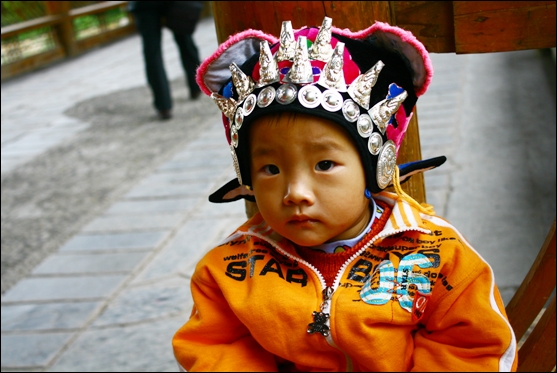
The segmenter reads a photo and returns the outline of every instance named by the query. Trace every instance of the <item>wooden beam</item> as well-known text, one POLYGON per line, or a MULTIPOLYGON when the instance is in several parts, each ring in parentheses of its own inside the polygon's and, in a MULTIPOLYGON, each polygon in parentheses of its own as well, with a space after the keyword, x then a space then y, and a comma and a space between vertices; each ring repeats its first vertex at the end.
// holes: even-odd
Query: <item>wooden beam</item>
POLYGON ((22 22, 7 26, 1 28, 1 38, 4 39, 14 36, 23 32, 28 31, 35 29, 54 25, 60 23, 62 19, 62 17, 58 15, 49 15, 41 17, 28 21, 22 22))
POLYGON ((112 9, 119 8, 126 5, 128 1, 107 1, 103 2, 70 10, 69 15, 73 18, 81 16, 100 13, 105 12, 112 9))
POLYGON ((108 43, 114 41, 131 34, 135 32, 136 28, 134 24, 129 24, 127 26, 105 31, 95 35, 82 39, 76 41, 76 53, 81 53, 86 51, 96 46, 103 45, 108 43))
POLYGON ((455 52, 453 11, 453 6, 451 1, 393 1, 394 24, 413 33, 424 45, 429 52, 440 53, 446 53, 455 52))
POLYGON ((454 1, 453 4, 456 53, 481 53, 511 51, 529 49, 555 48, 556 42, 556 1, 454 1))
POLYGON ((65 53, 59 45, 57 48, 35 55, 7 64, 1 66, 1 81, 5 81, 16 76, 32 71, 38 68, 47 66, 65 58, 65 53))

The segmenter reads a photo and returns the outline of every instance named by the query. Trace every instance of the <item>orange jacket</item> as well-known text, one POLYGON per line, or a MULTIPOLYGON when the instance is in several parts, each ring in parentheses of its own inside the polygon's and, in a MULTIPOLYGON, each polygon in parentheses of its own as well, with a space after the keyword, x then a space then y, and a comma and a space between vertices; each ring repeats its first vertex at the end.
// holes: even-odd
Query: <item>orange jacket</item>
POLYGON ((324 371, 516 371, 517 346, 514 334, 507 320, 503 303, 494 281, 492 269, 455 228, 441 218, 423 215, 391 193, 384 192, 376 197, 393 205, 393 211, 384 229, 342 266, 332 287, 325 289, 325 283, 320 273, 299 257, 291 244, 272 230, 258 214, 205 256, 197 265, 191 284, 194 306, 190 320, 173 337, 174 354, 181 368, 190 371, 275 371, 279 370, 324 371), (330 295, 330 300, 324 299, 326 293, 330 295))

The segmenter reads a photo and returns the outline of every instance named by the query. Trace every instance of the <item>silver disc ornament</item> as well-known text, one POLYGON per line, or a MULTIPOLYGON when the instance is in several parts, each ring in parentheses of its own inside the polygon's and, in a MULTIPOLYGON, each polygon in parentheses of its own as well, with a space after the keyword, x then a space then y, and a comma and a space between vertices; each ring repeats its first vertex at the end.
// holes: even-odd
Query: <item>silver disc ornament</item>
POLYGON ((281 104, 286 105, 291 103, 296 99, 297 95, 297 89, 295 85, 288 83, 283 85, 282 85, 277 89, 276 94, 276 101, 281 104))
POLYGON ((360 110, 358 106, 353 100, 349 99, 345 100, 342 107, 342 111, 344 116, 346 120, 350 122, 354 122, 357 121, 360 114, 360 110))
POLYGON ((331 112, 335 112, 341 109, 343 104, 343 99, 341 94, 336 90, 330 89, 323 92, 322 107, 331 112))
POLYGON ((257 98, 254 94, 250 94, 245 100, 243 106, 243 110, 244 116, 247 116, 251 114, 254 109, 256 105, 257 98))
POLYGON ((394 143, 392 140, 388 140, 384 145, 380 152, 377 164, 377 172, 376 176, 377 180, 377 185, 382 189, 386 188, 391 182, 395 171, 396 163, 396 148, 394 143))
POLYGON ((236 126, 236 130, 239 130, 241 127, 243 123, 244 119, 244 111, 242 107, 239 107, 236 111, 236 112, 234 116, 234 121, 236 126))
POLYGON ((268 106, 272 103, 275 98, 276 94, 275 88, 271 86, 268 86, 260 91, 257 97, 257 106, 261 108, 264 108, 268 106))
POLYGON ((368 149, 372 155, 377 155, 381 149, 381 148, 383 144, 383 140, 380 134, 378 133, 374 133, 369 137, 368 144, 368 149))
POLYGON ((231 146, 232 144, 234 148, 238 148, 239 139, 238 130, 236 126, 237 125, 232 125, 230 129, 230 131, 231 137, 230 135, 231 141, 231 146))
POLYGON ((298 99, 303 106, 307 108, 314 108, 318 106, 321 102, 322 98, 322 94, 320 90, 316 86, 312 85, 307 85, 302 87, 299 91, 298 95, 298 99))
POLYGON ((359 134, 364 138, 366 138, 370 136, 373 130, 373 123, 370 116, 367 114, 362 114, 358 117, 357 124, 357 129, 359 134))

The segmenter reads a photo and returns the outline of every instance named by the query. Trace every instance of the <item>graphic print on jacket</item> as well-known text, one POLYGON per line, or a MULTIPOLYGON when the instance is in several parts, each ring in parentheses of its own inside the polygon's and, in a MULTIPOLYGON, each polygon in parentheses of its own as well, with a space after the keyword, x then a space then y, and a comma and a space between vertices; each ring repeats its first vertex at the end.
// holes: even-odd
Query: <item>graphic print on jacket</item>
MULTIPOLYGON (((436 280, 440 280, 449 292, 452 287, 445 276, 439 272, 441 264, 440 248, 442 241, 455 240, 454 237, 436 237, 436 230, 429 234, 432 239, 417 238, 410 232, 396 234, 368 248, 351 262, 344 274, 345 281, 340 283, 340 287, 354 287, 356 292, 354 302, 363 302, 368 305, 393 307, 394 304, 411 316, 412 323, 417 323, 423 316, 430 299, 436 280), (391 240, 396 240, 398 245, 390 245, 391 240), (409 246, 400 245, 401 241, 409 246)), ((252 249, 222 258, 227 263, 225 273, 229 278, 242 282, 260 276, 276 276, 289 283, 305 287, 308 282, 307 268, 291 258, 278 252, 270 243, 261 238, 269 239, 273 232, 264 222, 249 228, 249 233, 258 234, 259 237, 246 235, 231 239, 222 245, 241 246, 251 243, 252 249)))
MULTIPOLYGON (((358 282, 359 284, 347 282, 339 286, 361 288, 358 299, 354 299, 353 302, 362 301, 369 305, 378 306, 386 305, 390 302, 398 304, 401 309, 412 314, 412 322, 417 322, 422 318, 437 280, 441 282, 447 291, 452 290, 452 286, 444 275, 440 273, 441 259, 438 240, 434 238, 430 240, 421 240, 399 234, 395 236, 411 244, 419 244, 415 246, 401 246, 395 247, 388 245, 388 240, 379 244, 382 246, 372 246, 361 254, 349 268, 347 279, 358 282)), ((432 232, 432 236, 436 235, 432 232)))
POLYGON ((419 254, 409 254, 402 258, 397 270, 389 259, 380 263, 376 268, 373 275, 364 285, 360 293, 360 296, 364 302, 373 305, 380 305, 385 304, 390 300, 398 300, 399 305, 408 312, 412 312, 413 303, 416 299, 416 307, 414 307, 413 318, 415 320, 421 318, 431 292, 431 284, 428 278, 420 273, 414 272, 412 268, 416 265, 420 268, 429 268, 433 266, 426 256, 418 253, 419 254))
POLYGON ((253 249, 222 258, 225 262, 229 262, 226 267, 225 275, 237 281, 244 281, 249 276, 250 279, 256 276, 265 276, 271 273, 290 283, 295 283, 299 284, 303 287, 307 285, 308 277, 307 273, 303 269, 299 267, 298 263, 279 253, 267 242, 261 240, 250 236, 246 236, 240 240, 232 240, 226 244, 230 246, 246 244, 253 239, 253 249), (259 263, 264 264, 262 269, 256 271, 256 264, 259 268, 259 263))

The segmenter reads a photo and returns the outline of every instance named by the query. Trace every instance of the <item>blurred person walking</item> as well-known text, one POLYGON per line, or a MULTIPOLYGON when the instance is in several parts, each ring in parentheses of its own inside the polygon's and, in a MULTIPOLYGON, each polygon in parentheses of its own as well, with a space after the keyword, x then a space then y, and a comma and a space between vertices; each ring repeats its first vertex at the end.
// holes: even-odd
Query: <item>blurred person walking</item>
POLYGON ((204 1, 129 1, 128 10, 134 15, 138 30, 141 35, 147 80, 153 95, 153 104, 157 111, 158 119, 165 120, 172 118, 172 98, 169 84, 164 65, 162 50, 162 27, 166 26, 172 31, 175 41, 178 46, 182 63, 190 93, 190 97, 194 100, 200 96, 200 90, 195 80, 196 69, 200 63, 198 50, 193 40, 192 35, 199 20, 204 1))

